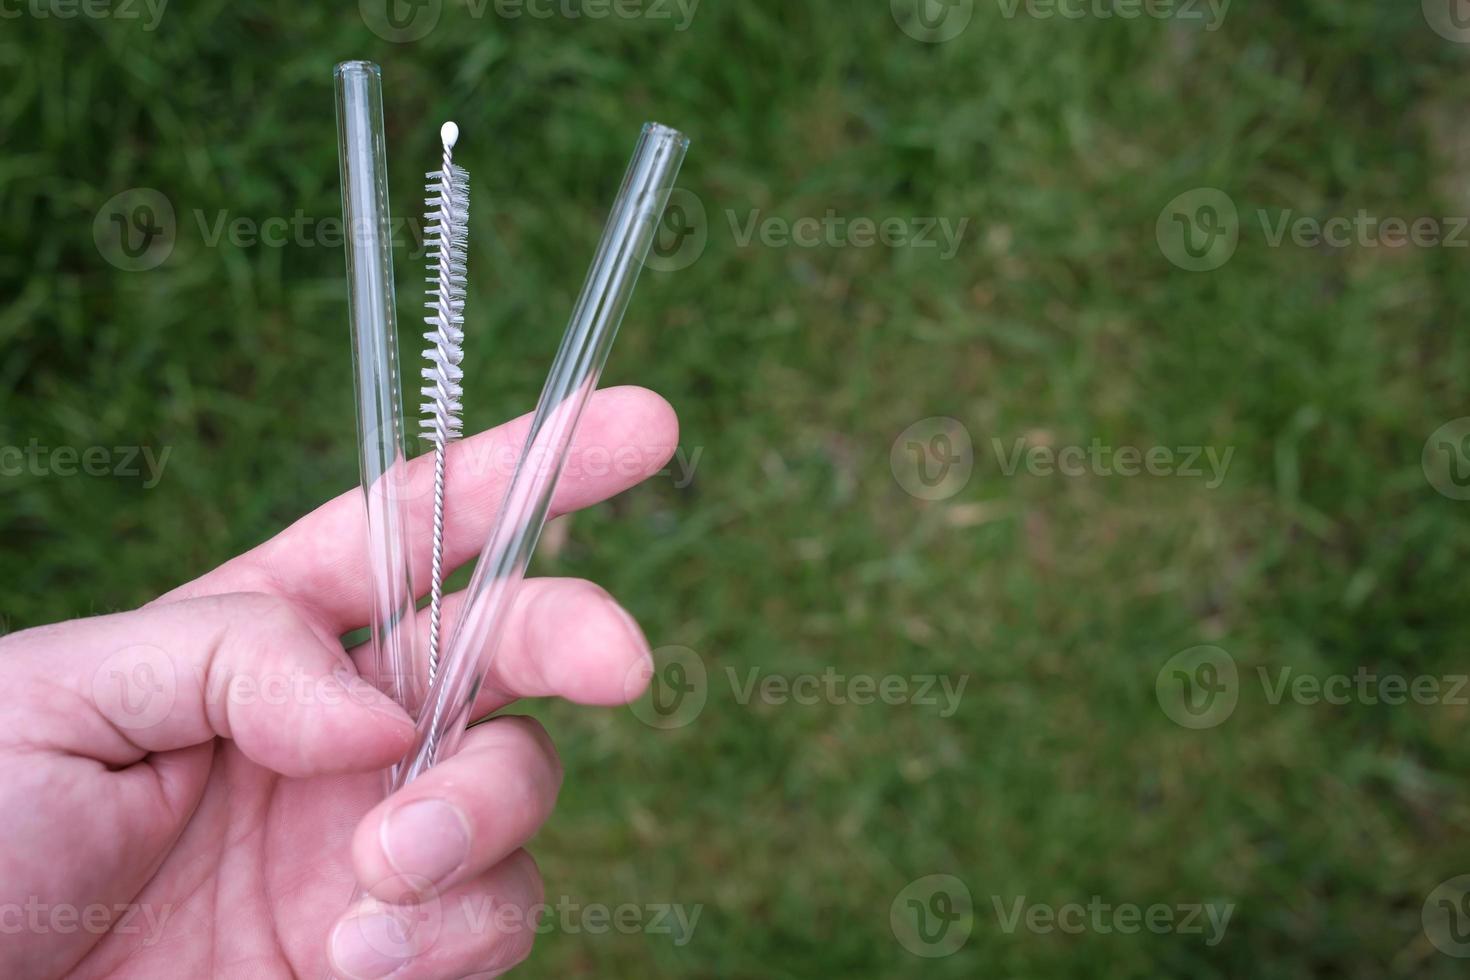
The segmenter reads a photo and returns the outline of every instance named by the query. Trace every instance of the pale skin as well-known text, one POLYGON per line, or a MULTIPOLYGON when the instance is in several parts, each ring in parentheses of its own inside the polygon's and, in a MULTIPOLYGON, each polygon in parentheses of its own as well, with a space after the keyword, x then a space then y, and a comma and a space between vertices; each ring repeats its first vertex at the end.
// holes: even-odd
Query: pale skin
MULTIPOLYGON (((361 494, 354 490, 320 507, 274 538, 140 609, 26 630, 0 640, 0 977, 322 977, 329 968, 346 977, 443 978, 497 976, 526 958, 534 935, 531 918, 544 887, 525 845, 551 813, 563 775, 547 732, 531 719, 502 715, 467 732, 460 752, 385 801, 380 770, 404 756, 413 735, 409 717, 358 674, 369 668, 365 649, 345 650, 338 637, 369 623, 370 595, 361 494), (354 883, 371 896, 352 910, 346 906, 354 883)), ((481 717, 527 697, 558 697, 588 705, 619 705, 640 695, 652 670, 648 643, 630 615, 598 586, 578 579, 527 579, 474 714, 481 717)), ((552 512, 567 513, 611 497, 664 468, 678 439, 675 415, 661 398, 641 388, 614 388, 594 395, 572 453, 591 447, 621 462, 567 474, 558 488, 552 512)), ((527 418, 456 444, 449 461, 446 565, 472 560, 484 540, 509 474, 485 462, 521 447, 527 418)), ((418 532, 415 582, 427 586, 429 536, 418 532)), ((427 529, 432 500, 420 495, 411 506, 416 529, 427 529)), ((453 624, 461 597, 449 596, 444 615, 453 624)))

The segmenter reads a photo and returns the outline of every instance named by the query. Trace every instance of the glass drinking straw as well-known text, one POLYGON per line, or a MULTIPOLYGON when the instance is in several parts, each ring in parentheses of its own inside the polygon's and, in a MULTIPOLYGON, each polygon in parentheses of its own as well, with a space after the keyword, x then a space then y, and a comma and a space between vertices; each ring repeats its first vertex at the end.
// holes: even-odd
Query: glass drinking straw
POLYGON ((343 210, 361 478, 365 501, 372 601, 371 638, 373 682, 415 716, 422 692, 415 647, 415 599, 410 564, 407 478, 397 343, 391 233, 380 68, 369 61, 339 63, 334 70, 343 210))
POLYGON ((543 389, 518 463, 467 590, 465 606, 418 721, 414 746, 395 773, 394 789, 402 787, 457 749, 479 691, 497 653, 507 617, 539 537, 582 412, 599 379, 690 142, 681 133, 656 123, 645 124, 587 277, 543 389))

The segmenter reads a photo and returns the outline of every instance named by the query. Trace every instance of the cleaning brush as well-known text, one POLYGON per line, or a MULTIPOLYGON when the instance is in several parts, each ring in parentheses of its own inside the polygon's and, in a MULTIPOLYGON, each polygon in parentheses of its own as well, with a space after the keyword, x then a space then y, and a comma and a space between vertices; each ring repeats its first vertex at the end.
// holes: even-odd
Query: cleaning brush
POLYGON ((447 444, 461 435, 463 334, 463 316, 467 277, 468 215, 468 172, 452 163, 452 153, 460 131, 452 120, 441 127, 442 169, 426 174, 426 244, 429 254, 426 299, 428 331, 423 335, 429 345, 424 351, 426 363, 422 369, 422 436, 434 446, 435 460, 428 680, 432 686, 439 663, 443 582, 443 551, 447 444))

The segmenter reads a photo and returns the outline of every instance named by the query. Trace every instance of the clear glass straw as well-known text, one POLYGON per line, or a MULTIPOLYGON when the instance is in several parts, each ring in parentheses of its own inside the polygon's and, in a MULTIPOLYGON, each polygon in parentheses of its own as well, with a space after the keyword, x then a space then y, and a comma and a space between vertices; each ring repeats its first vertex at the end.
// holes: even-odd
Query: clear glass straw
POLYGON ((391 233, 380 68, 369 61, 339 63, 334 70, 339 151, 361 479, 365 499, 373 615, 370 621, 373 681, 415 716, 423 691, 415 643, 415 594, 411 574, 408 508, 409 503, 397 343, 391 233))
POLYGON ((588 275, 541 394, 520 459, 467 590, 466 603, 418 722, 415 744, 396 772, 395 788, 402 787, 457 748, 479 690, 497 652, 506 619, 544 525, 580 416, 600 377, 690 141, 680 133, 654 122, 645 125, 620 189, 588 275))

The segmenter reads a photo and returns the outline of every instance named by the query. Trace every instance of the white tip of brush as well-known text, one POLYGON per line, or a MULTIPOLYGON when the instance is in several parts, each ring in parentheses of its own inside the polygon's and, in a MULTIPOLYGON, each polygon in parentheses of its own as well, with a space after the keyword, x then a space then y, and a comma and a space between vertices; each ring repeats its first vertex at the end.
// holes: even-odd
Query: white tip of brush
POLYGON ((459 134, 459 129, 456 123, 452 121, 447 121, 441 127, 440 133, 442 142, 445 147, 452 148, 456 144, 459 134))

